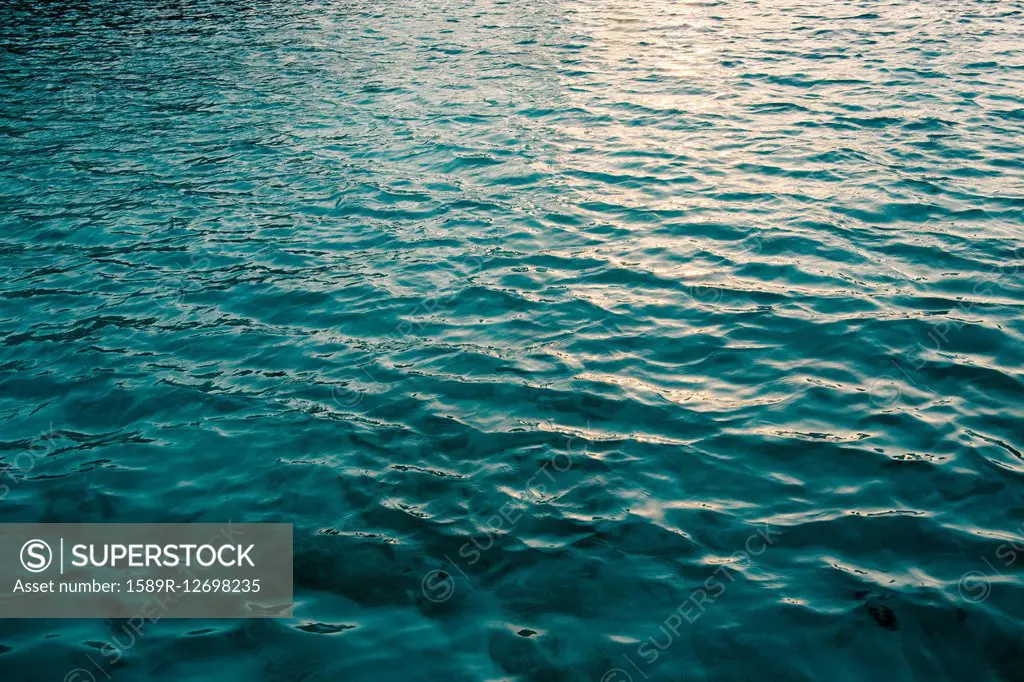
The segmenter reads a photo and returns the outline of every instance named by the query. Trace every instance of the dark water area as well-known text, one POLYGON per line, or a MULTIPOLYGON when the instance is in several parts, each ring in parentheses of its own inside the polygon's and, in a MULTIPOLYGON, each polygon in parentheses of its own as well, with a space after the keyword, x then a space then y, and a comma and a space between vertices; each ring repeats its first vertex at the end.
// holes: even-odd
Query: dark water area
POLYGON ((930 2, 397 0, 393 2, 6 2, 0 5, 0 522, 293 522, 296 617, 283 620, 160 620, 134 632, 115 620, 0 620, 0 679, 18 682, 445 680, 456 681, 1024 681, 1024 373, 1024 2, 930 2))

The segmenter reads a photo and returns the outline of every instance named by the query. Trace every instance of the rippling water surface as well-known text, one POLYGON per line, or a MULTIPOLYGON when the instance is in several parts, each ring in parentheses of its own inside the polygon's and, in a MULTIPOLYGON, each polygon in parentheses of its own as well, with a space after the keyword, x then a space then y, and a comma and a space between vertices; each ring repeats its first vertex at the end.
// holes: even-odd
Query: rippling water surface
POLYGON ((0 202, 0 403, 1 521, 294 521, 297 618, 289 621, 160 621, 129 642, 117 621, 2 621, 0 667, 4 680, 531 680, 1012 681, 1024 676, 1024 502, 1024 386, 1024 5, 1019 0, 934 2, 396 0, 392 2, 6 2, 0 9, 0 202))

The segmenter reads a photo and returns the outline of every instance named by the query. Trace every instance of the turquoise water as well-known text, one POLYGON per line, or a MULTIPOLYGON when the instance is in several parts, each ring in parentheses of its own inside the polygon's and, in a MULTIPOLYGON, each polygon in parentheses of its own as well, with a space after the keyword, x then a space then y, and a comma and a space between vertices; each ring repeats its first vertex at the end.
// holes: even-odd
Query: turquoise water
POLYGON ((1024 544, 1022 384, 1024 361, 1024 6, 1022 2, 651 2, 602 1, 102 2, 9 2, 0 7, 0 202, 0 397, 1 521, 294 522, 296 619, 276 621, 159 621, 133 635, 118 621, 0 621, 0 678, 19 681, 358 680, 1012 681, 1024 676, 1024 544))

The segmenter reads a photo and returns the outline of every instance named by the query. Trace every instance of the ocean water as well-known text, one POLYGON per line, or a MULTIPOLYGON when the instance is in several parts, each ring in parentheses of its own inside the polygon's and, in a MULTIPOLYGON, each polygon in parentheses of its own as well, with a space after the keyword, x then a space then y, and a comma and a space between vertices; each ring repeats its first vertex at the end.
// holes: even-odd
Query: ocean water
POLYGON ((0 620, 0 679, 27 682, 352 681, 1016 681, 1024 679, 1024 426, 1024 4, 1020 0, 927 2, 526 0, 4 2, 0 9, 0 462, 0 522, 294 522, 296 617, 288 621, 162 620, 132 631, 121 621, 0 620))

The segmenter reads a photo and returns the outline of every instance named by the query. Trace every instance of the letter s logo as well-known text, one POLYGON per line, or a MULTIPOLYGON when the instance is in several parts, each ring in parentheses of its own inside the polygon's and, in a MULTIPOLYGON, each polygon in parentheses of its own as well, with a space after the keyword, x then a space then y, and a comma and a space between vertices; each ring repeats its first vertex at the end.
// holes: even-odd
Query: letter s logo
POLYGON ((33 539, 25 543, 21 549, 20 556, 21 562, 25 569, 33 573, 38 573, 47 569, 52 562, 52 550, 46 542, 37 539, 33 539))

